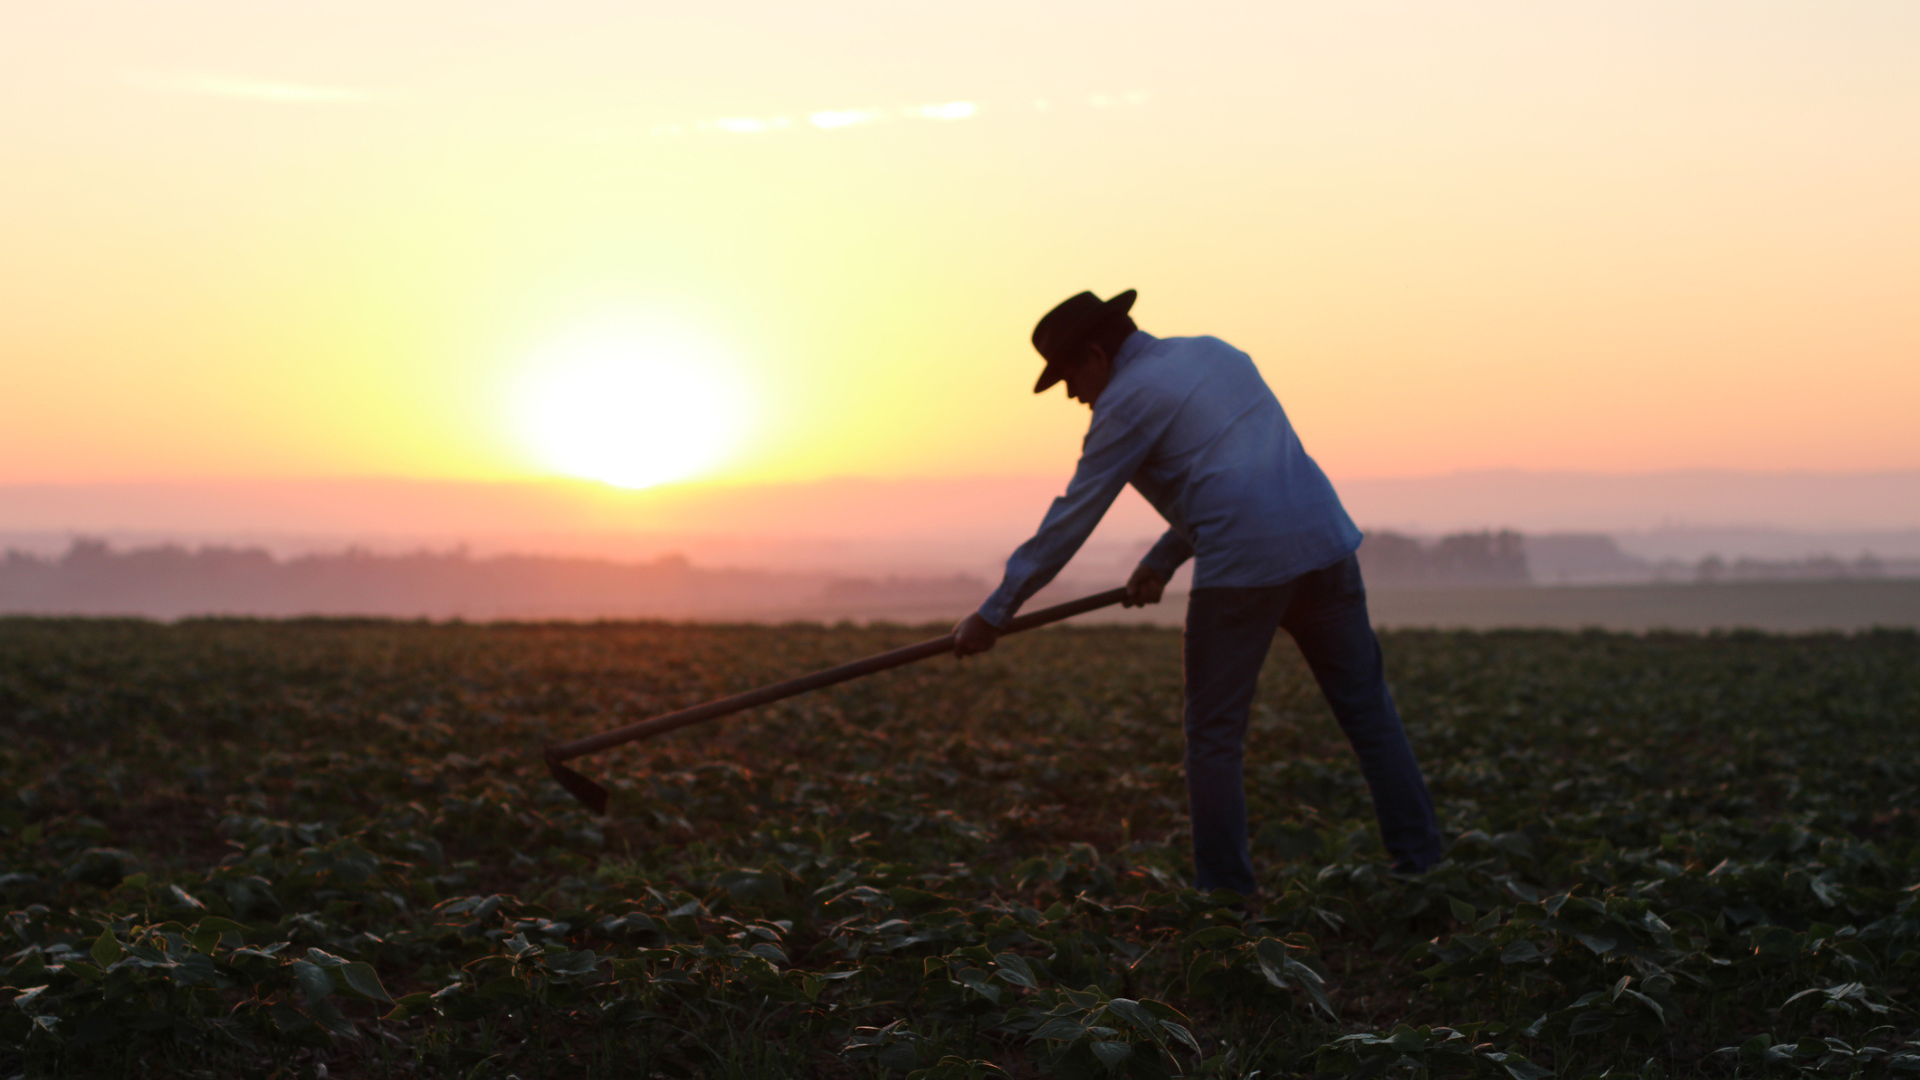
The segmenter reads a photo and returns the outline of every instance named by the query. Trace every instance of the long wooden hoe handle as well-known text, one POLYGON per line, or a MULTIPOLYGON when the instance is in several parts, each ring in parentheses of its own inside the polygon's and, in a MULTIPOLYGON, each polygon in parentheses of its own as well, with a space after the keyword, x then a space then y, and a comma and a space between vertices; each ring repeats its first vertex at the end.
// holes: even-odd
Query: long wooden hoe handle
MULTIPOLYGON (((608 792, 602 786, 562 764, 567 760, 843 682, 952 651, 955 637, 950 634, 786 681, 634 723, 599 734, 544 746, 544 756, 553 778, 596 814, 604 812, 608 792)), ((1126 588, 1117 588, 1015 617, 1001 632, 1001 636, 1032 629, 1121 602, 1127 596, 1126 588)))

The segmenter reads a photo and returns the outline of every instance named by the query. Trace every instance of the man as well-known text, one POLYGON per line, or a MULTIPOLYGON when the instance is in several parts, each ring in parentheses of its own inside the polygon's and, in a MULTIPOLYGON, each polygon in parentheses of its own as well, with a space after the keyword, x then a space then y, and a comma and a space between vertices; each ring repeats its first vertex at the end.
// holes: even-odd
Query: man
POLYGON ((1104 302, 1088 291, 1067 299, 1039 321, 1031 339, 1046 363, 1034 392, 1064 380, 1067 394, 1093 411, 1082 454, 1066 493, 1053 502, 1035 536, 1012 553, 1001 586, 955 629, 955 653, 963 657, 991 649, 1006 622, 1071 559, 1124 486, 1131 483, 1171 525, 1131 575, 1127 607, 1157 602, 1173 572, 1190 557, 1197 559, 1184 637, 1186 762, 1196 886, 1255 895, 1242 776, 1246 726, 1260 668, 1277 630, 1284 627, 1297 643, 1359 758, 1395 873, 1418 874, 1441 857, 1441 840, 1428 791, 1387 688, 1379 645, 1369 622, 1356 551, 1362 539, 1324 474, 1303 449, 1284 412, 1247 355, 1212 337, 1158 339, 1137 329, 1129 313, 1137 294, 1131 289, 1104 302))

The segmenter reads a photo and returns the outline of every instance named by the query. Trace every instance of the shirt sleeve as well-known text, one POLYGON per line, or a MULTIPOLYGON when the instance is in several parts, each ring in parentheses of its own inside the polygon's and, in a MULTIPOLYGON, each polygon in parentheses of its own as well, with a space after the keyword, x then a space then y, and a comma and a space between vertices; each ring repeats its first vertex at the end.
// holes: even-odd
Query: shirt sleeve
POLYGON ((1096 412, 1074 474, 1065 494, 1053 501, 1035 535, 1017 549, 1008 560, 1002 583, 979 609, 980 616, 995 627, 1004 626, 1030 597, 1051 581, 1086 541, 1109 507, 1147 457, 1157 434, 1132 421, 1126 408, 1115 408, 1104 414, 1096 412))
POLYGON ((1155 570, 1164 581, 1170 580, 1174 572, 1195 553, 1192 544, 1176 530, 1169 528, 1142 559, 1140 566, 1155 570))

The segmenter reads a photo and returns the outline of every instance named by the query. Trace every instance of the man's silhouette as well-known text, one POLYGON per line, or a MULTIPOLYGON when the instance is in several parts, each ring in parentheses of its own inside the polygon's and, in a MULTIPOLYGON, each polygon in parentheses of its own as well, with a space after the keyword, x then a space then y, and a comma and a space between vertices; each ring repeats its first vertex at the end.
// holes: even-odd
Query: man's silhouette
POLYGON ((1128 607, 1157 602, 1173 572, 1191 556, 1196 564, 1184 639, 1186 763, 1197 887, 1255 894, 1242 775, 1248 715, 1260 668, 1279 628, 1293 636, 1360 760, 1395 872, 1420 873, 1441 857, 1441 841, 1429 794, 1385 682, 1380 648, 1370 625, 1356 551, 1362 539, 1326 477, 1305 451, 1279 403, 1247 355, 1213 337, 1158 339, 1138 329, 1128 313, 1137 295, 1131 289, 1104 302, 1088 291, 1067 299, 1039 321, 1031 339, 1046 363, 1034 392, 1064 380, 1068 396, 1089 406, 1093 417, 1068 491, 1052 503, 1036 535, 1013 552, 999 588, 956 628, 955 653, 963 657, 992 648, 1001 626, 1076 553, 1123 487, 1131 483, 1171 525, 1130 577, 1128 607))

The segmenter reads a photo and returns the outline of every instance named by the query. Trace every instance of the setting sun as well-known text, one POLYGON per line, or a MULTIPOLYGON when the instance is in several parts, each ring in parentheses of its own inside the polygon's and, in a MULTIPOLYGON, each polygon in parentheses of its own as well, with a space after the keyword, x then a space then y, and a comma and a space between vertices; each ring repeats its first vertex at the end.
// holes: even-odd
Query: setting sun
POLYGON ((736 444, 751 406, 710 349, 695 341, 666 335, 599 329, 559 341, 536 357, 513 404, 524 439, 542 464, 567 475, 635 489, 693 477, 718 464, 736 444))

